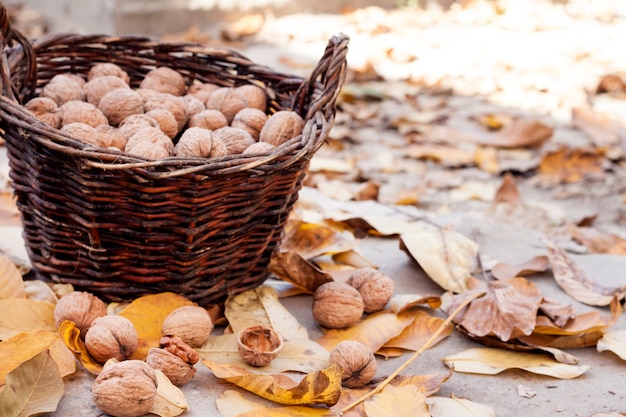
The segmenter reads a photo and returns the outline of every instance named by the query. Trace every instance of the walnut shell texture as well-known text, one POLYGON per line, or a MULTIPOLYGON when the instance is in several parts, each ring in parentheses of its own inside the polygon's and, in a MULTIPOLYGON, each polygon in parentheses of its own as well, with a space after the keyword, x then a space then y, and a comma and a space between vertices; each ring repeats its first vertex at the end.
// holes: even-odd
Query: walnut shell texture
POLYGON ((245 149, 256 142, 252 136, 246 131, 242 129, 234 127, 227 126, 214 131, 215 135, 223 141, 226 146, 228 155, 238 154, 242 153, 245 149))
POLYGON ((105 362, 109 359, 113 358, 119 361, 128 359, 138 347, 138 334, 133 324, 125 317, 114 315, 108 315, 99 317, 94 320, 85 337, 85 344, 87 349, 94 359, 101 363, 105 362))
POLYGON ((186 84, 183 76, 179 72, 167 67, 159 67, 148 72, 140 84, 140 88, 152 89, 164 93, 171 94, 175 96, 182 96, 186 90, 186 84))
POLYGON ((122 79, 118 77, 110 75, 93 78, 84 85, 83 90, 84 90, 87 102, 97 106, 101 98, 107 93, 116 89, 121 88, 130 89, 129 85, 122 79))
POLYGON ((124 150, 128 139, 121 133, 119 129, 114 127, 107 124, 104 124, 96 126, 97 135, 98 142, 100 147, 107 148, 113 147, 120 150, 124 150))
POLYGON ((245 363, 251 366, 258 367, 266 366, 278 356, 283 346, 283 341, 279 334, 271 328, 263 326, 253 326, 242 330, 238 335, 237 339, 239 355, 245 363))
POLYGON ((223 87, 213 92, 206 102, 206 108, 209 109, 219 110, 226 118, 229 124, 230 124, 236 114, 244 108, 248 107, 244 97, 237 93, 236 89, 231 87, 223 87))
POLYGON ((213 328, 213 323, 206 309, 198 306, 184 306, 176 309, 169 314, 165 319, 162 325, 162 333, 166 336, 177 336, 184 342, 190 346, 196 348, 202 346, 207 340, 213 328))
POLYGON ((260 132, 262 128, 267 120, 267 115, 262 111, 258 109, 248 107, 238 112, 231 123, 232 127, 240 128, 248 132, 255 140, 255 141, 259 139, 260 132))
POLYGON ((95 128, 89 125, 82 123, 77 122, 65 125, 60 129, 61 133, 78 140, 84 143, 96 146, 100 146, 98 139, 98 134, 95 128))
POLYGON ((256 142, 251 145, 242 152, 242 155, 246 155, 263 154, 271 153, 276 147, 273 145, 266 142, 256 142))
POLYGON ((181 97, 186 110, 187 116, 189 119, 195 115, 207 109, 206 108, 203 102, 193 95, 188 94, 181 97))
POLYGON ((108 92, 101 98, 98 104, 98 107, 107 118, 110 124, 116 126, 131 114, 140 114, 144 112, 143 100, 141 98, 138 93, 131 89, 119 88, 108 92))
POLYGON ((72 123, 83 123, 93 127, 103 124, 108 124, 109 122, 105 115, 94 105, 87 102, 79 101, 68 101, 59 107, 59 111, 61 115, 62 125, 66 125, 72 123))
POLYGON ((228 125, 228 121, 224 115, 218 110, 212 109, 207 109, 192 116, 189 120, 189 127, 198 127, 207 129, 213 131, 228 125))
POLYGON ((83 337, 96 318, 103 316, 107 314, 107 305, 97 297, 90 293, 79 291, 73 291, 60 298, 54 308, 54 319, 57 327, 65 320, 73 322, 80 331, 83 337))
POLYGON ((112 63, 97 63, 91 67, 88 73, 87 77, 88 81, 98 77, 110 76, 114 76, 119 78, 123 80, 126 84, 130 84, 130 77, 126 71, 116 64, 112 63))
POLYGON ((46 97, 34 97, 23 106, 32 113, 39 120, 58 130, 61 126, 62 121, 60 111, 58 110, 58 106, 54 100, 46 97))
POLYGON ((148 112, 155 109, 165 109, 170 111, 174 116, 177 122, 178 131, 181 131, 187 123, 188 119, 185 106, 181 98, 170 94, 162 93, 158 93, 148 97, 144 104, 144 111, 148 112))
POLYGON ((209 83, 195 83, 188 88, 187 93, 192 95, 199 99, 203 104, 205 104, 210 95, 216 90, 220 88, 220 86, 215 84, 209 83))
POLYGON ((362 317, 364 310, 364 305, 362 297, 356 289, 345 283, 332 281, 321 285, 314 293, 312 309, 313 317, 323 326, 329 328, 345 328, 354 324, 362 317))
POLYGON ((158 160, 166 158, 170 156, 170 154, 161 144, 148 141, 140 141, 135 143, 130 147, 127 145, 125 148, 125 152, 134 156, 151 160, 158 160))
POLYGON ((272 144, 278 146, 301 134, 304 126, 304 121, 300 115, 295 112, 286 110, 282 110, 275 113, 266 121, 259 135, 259 141, 267 142, 272 144))
POLYGON ((210 156, 213 145, 215 134, 210 130, 198 127, 190 127, 184 131, 179 140, 174 148, 174 155, 182 157, 192 157, 207 158, 210 156))
POLYGON ((85 101, 85 94, 81 85, 76 80, 69 76, 64 74, 57 74, 42 89, 40 96, 49 98, 53 100, 60 106, 66 102, 75 100, 80 101, 85 101))
POLYGON ((152 127, 143 127, 135 132, 129 139, 125 147, 125 151, 132 153, 132 149, 138 142, 146 142, 156 144, 162 147, 170 154, 173 152, 174 146, 172 140, 158 128, 152 127))
POLYGON ((128 139, 133 135, 140 129, 145 127, 149 127, 160 128, 159 123, 152 117, 147 114, 134 114, 128 116, 120 123, 118 127, 121 133, 128 139))
POLYGON ((176 120, 173 114, 169 110, 163 109, 154 109, 145 113, 146 115, 151 117, 156 120, 162 132, 166 134, 171 140, 177 135, 178 131, 178 125, 176 120))
POLYGON ((252 84, 244 85, 235 88, 236 93, 243 97, 247 108, 255 108, 265 113, 267 109, 267 95, 265 91, 260 87, 252 84))
POLYGON ((392 297, 394 290, 394 282, 390 277, 379 271, 372 268, 359 268, 352 273, 347 282, 347 284, 352 286, 358 290, 362 297, 364 302, 364 311, 370 313, 382 310, 392 297))
POLYGON ((165 374, 172 383, 178 386, 186 383, 192 379, 196 371, 195 367, 191 364, 186 362, 178 356, 162 348, 150 348, 146 359, 146 363, 155 369, 158 369, 165 374))
POLYGON ((370 348, 361 342, 349 340, 340 342, 330 353, 330 364, 337 364, 343 369, 342 380, 342 385, 349 388, 361 388, 372 380, 376 373, 377 369, 377 363, 374 355, 370 348))

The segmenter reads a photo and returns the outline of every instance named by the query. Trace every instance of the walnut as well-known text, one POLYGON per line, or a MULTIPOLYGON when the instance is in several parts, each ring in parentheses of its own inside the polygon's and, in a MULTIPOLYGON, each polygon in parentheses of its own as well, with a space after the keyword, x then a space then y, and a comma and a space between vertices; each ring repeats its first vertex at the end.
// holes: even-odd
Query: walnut
POLYGON ((138 93, 130 89, 120 88, 107 92, 99 101, 98 107, 107 118, 110 124, 116 126, 123 120, 130 115, 143 113, 144 109, 142 100, 138 93))
POLYGON ((159 67, 148 72, 140 84, 140 88, 152 89, 164 93, 171 94, 175 96, 182 96, 186 90, 186 84, 182 75, 178 72, 167 67, 159 67))
POLYGON ((28 110, 39 120, 47 124, 56 129, 61 128, 61 115, 58 109, 58 107, 55 101, 46 97, 36 97, 27 102, 24 107, 28 110))
POLYGON ((377 363, 374 355, 370 348, 361 342, 349 340, 340 342, 330 353, 330 363, 339 365, 343 370, 342 381, 342 385, 349 388, 361 388, 371 381, 376 373, 377 369, 377 363))
POLYGON ((146 115, 151 117, 156 120, 162 132, 166 134, 171 140, 177 135, 178 131, 178 125, 176 120, 173 114, 169 110, 163 109, 154 109, 145 113, 146 115))
POLYGON ((261 110, 254 108, 245 108, 238 112, 231 123, 232 127, 240 128, 247 131, 254 139, 256 142, 259 138, 260 132, 267 119, 267 115, 261 110))
POLYGON ((66 73, 62 75, 65 75, 76 82, 82 88, 84 88, 84 86, 86 83, 86 82, 82 75, 73 73, 66 73))
POLYGON ((139 88, 134 90, 140 95, 145 105, 145 103, 149 98, 160 95, 161 93, 155 90, 143 88, 139 88))
POLYGON ((129 85, 120 78, 115 76, 101 76, 92 79, 85 84, 83 88, 87 102, 97 106, 101 98, 107 93, 116 89, 123 88, 130 89, 129 85))
POLYGON ((146 114, 134 114, 128 116, 120 123, 118 127, 120 132, 128 139, 133 135, 140 129, 144 127, 149 127, 160 128, 159 123, 152 117, 146 114))
POLYGON ((198 306, 184 306, 176 309, 169 314, 165 319, 162 325, 162 333, 166 336, 177 336, 185 343, 194 348, 202 346, 207 340, 213 328, 213 323, 206 309, 198 306))
POLYGON ((236 93, 243 97, 246 104, 246 107, 258 109, 264 113, 267 109, 267 95, 265 91, 261 87, 251 84, 243 85, 235 88, 236 93))
POLYGON ((242 153, 246 148, 256 142, 248 132, 242 129, 234 127, 227 126, 214 131, 215 135, 223 141, 226 146, 228 155, 238 154, 242 153))
POLYGON ((88 351, 96 361, 103 363, 112 358, 120 361, 128 359, 135 351, 138 346, 138 334, 132 322, 125 317, 114 315, 105 315, 94 320, 85 337, 85 344, 88 351))
POLYGON ((117 77, 123 80, 126 84, 130 85, 130 78, 127 72, 117 65, 113 63, 97 63, 91 67, 88 73, 87 77, 88 81, 98 77, 113 76, 117 77))
POLYGON ((59 107, 59 111, 61 116, 62 125, 66 125, 72 123, 83 123, 93 127, 103 124, 108 124, 109 122, 107 118, 95 105, 82 101, 68 101, 59 107))
POLYGON ((383 273, 372 268, 360 268, 353 272, 346 283, 358 290, 362 297, 364 302, 364 311, 370 313, 378 311, 383 309, 392 297, 394 290, 394 281, 388 276, 383 273))
POLYGON ((209 109, 219 110, 226 118, 229 124, 237 113, 244 108, 248 107, 244 97, 242 95, 238 94, 234 87, 222 87, 213 92, 206 102, 206 108, 209 109))
POLYGON ((120 130, 110 125, 103 124, 96 126, 97 136, 98 142, 101 147, 105 148, 109 148, 113 147, 120 150, 124 150, 128 139, 126 137, 120 130))
POLYGON ((129 360, 120 362, 107 364, 96 378, 91 389, 92 397, 96 406, 104 412, 115 417, 138 417, 149 413, 153 406, 157 391, 157 378, 155 370, 146 363, 138 360, 129 360))
POLYGON ((155 143, 148 141, 141 141, 136 143, 131 147, 126 146, 125 151, 129 154, 134 156, 151 160, 157 160, 166 158, 170 156, 170 154, 161 144, 155 143))
POLYGON ((329 328, 345 328, 355 324, 362 317, 364 310, 364 304, 361 296, 357 290, 349 285, 342 282, 328 282, 318 287, 314 294, 312 310, 313 316, 322 326, 329 328))
POLYGON ((267 142, 277 146, 301 134, 304 126, 304 121, 298 114, 292 111, 283 110, 275 113, 267 120, 260 132, 259 141, 267 142))
POLYGON ((256 142, 251 145, 242 152, 242 155, 263 154, 270 153, 275 149, 275 146, 266 142, 256 142))
POLYGON ((228 155, 228 149, 226 145, 222 139, 214 135, 211 152, 209 156, 209 158, 215 158, 222 157, 228 155))
POLYGON ((189 127, 198 127, 214 131, 220 128, 224 127, 228 125, 228 121, 224 115, 218 110, 208 109, 196 114, 189 119, 189 127))
POLYGON ((60 74, 54 76, 43 88, 40 96, 49 98, 53 100, 60 106, 66 102, 74 100, 84 101, 85 97, 82 87, 75 79, 64 74, 60 74))
POLYGON ((103 316, 107 314, 107 305, 101 300, 92 294, 87 292, 77 291, 73 291, 61 297, 55 306, 54 311, 54 318, 57 328, 65 320, 73 322, 80 331, 82 338, 96 318, 103 316))
POLYGON ((155 109, 165 109, 170 111, 174 116, 177 122, 178 131, 182 130, 186 124, 188 119, 186 112, 186 109, 181 98, 170 94, 160 93, 148 97, 144 104, 144 111, 148 112, 155 109))
POLYGON ((152 127, 143 127, 138 130, 129 138, 125 148, 125 152, 133 153, 132 149, 138 142, 148 142, 162 146, 168 153, 168 155, 172 153, 174 146, 172 140, 158 128, 152 127))
POLYGON ((241 330, 237 337, 238 351, 240 356, 244 362, 251 366, 260 367, 268 365, 271 361, 277 357, 283 346, 282 337, 271 328, 263 326, 254 326, 241 330))
POLYGON ((199 99, 203 104, 205 104, 210 95, 216 90, 220 88, 220 86, 215 84, 207 83, 197 83, 193 84, 188 88, 187 93, 192 95, 199 99))
POLYGON ((211 152, 215 135, 212 131, 198 127, 190 127, 183 132, 173 151, 174 155, 182 157, 193 157, 208 158, 211 154, 211 152))
POLYGON ((189 381, 194 375, 196 371, 194 364, 199 361, 199 356, 197 352, 178 337, 163 337, 159 342, 159 348, 151 348, 148 353, 146 361, 151 367, 161 370, 170 380, 175 385, 181 385, 189 381))
POLYGON ((60 132, 72 138, 80 141, 86 144, 94 145, 95 146, 99 146, 98 138, 98 134, 95 128, 89 125, 82 123, 69 123, 61 128, 60 132))
POLYGON ((199 113, 206 110, 204 103, 194 96, 189 94, 182 96, 182 100, 186 110, 187 117, 190 118, 199 113))

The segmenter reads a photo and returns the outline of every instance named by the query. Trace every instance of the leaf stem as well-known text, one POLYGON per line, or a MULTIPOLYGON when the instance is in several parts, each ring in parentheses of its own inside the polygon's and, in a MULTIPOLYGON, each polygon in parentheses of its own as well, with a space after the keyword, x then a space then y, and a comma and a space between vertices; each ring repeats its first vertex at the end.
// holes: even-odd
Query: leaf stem
POLYGON ((427 341, 409 358, 405 362, 374 389, 338 411, 338 414, 341 415, 363 402, 369 399, 380 392, 397 376, 425 351, 430 347, 430 346, 452 321, 456 315, 472 301, 475 299, 484 295, 484 293, 476 292, 476 293, 464 300, 446 319, 437 329, 427 341))

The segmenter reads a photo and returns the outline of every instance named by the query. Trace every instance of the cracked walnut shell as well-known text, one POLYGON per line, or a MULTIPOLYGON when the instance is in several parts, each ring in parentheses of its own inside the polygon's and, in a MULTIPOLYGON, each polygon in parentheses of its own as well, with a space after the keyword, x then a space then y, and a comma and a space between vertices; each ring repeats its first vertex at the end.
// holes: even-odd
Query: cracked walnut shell
POLYGON ((115 315, 108 315, 99 317, 94 320, 85 337, 85 344, 88 351, 96 361, 103 363, 112 358, 121 361, 128 359, 138 347, 138 334, 132 322, 124 317, 115 315))
POLYGON ((148 353, 146 361, 151 367, 161 370, 170 380, 175 385, 181 385, 189 381, 195 374, 196 370, 194 366, 199 360, 199 356, 197 352, 178 337, 163 337, 159 342, 159 348, 151 348, 148 353))
POLYGON ((370 313, 382 310, 392 297, 394 290, 394 281, 388 276, 383 273, 372 268, 360 268, 353 272, 346 283, 358 290, 362 297, 364 302, 364 312, 370 313))
POLYGON ((361 388, 372 380, 377 370, 377 363, 374 355, 370 348, 361 342, 348 340, 340 342, 330 353, 330 363, 339 365, 343 369, 342 380, 342 385, 349 388, 361 388))
POLYGON ((241 330, 237 337, 238 351, 240 356, 245 363, 251 366, 258 367, 266 366, 277 357, 283 346, 283 341, 279 334, 271 328, 263 326, 254 326, 241 330))
POLYGON ((345 283, 333 281, 323 284, 316 289, 313 298, 312 315, 324 327, 337 329, 349 327, 354 324, 362 317, 364 310, 364 305, 362 297, 356 289, 345 283))

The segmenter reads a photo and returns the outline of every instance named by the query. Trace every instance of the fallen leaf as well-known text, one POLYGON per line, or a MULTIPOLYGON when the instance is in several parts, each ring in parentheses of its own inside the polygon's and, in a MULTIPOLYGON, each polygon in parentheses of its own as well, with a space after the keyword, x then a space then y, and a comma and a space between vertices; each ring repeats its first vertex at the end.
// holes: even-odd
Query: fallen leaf
POLYGON ((58 331, 60 338, 68 348, 85 368, 91 373, 95 375, 99 374, 102 370, 103 365, 94 359, 88 351, 84 342, 80 335, 80 331, 73 322, 66 320, 60 324, 58 331))
POLYGON ((390 308, 394 313, 398 314, 415 307, 423 305, 428 305, 429 308, 436 309, 441 306, 441 297, 436 295, 407 294, 394 294, 390 301, 390 308))
MULTIPOLYGON (((398 348, 415 351, 421 348, 431 336, 443 323, 444 319, 432 316, 424 311, 417 310, 413 313, 415 318, 412 323, 403 330, 401 334, 390 339, 382 348, 398 348)), ((436 345, 437 343, 450 335, 453 329, 452 323, 439 336, 439 337, 432 342, 432 346, 436 345)))
POLYGON ((344 252, 355 248, 357 243, 353 234, 346 230, 342 230, 325 225, 306 222, 299 220, 292 220, 287 223, 285 230, 285 236, 281 243, 281 252, 286 252, 293 251, 299 254, 303 258, 307 259, 316 257, 325 254, 332 254, 344 252))
POLYGON ((570 225, 568 229, 574 239, 582 244, 592 253, 609 254, 622 256, 626 256, 626 240, 616 235, 602 232, 596 229, 589 227, 578 227, 570 225))
POLYGON ((616 295, 621 301, 626 294, 626 286, 618 287, 607 287, 600 284, 594 280, 588 277, 586 273, 576 265, 572 259, 552 242, 547 241, 548 256, 557 284, 570 296, 578 301, 589 305, 598 306, 608 306, 616 295))
POLYGON ((174 417, 179 415, 189 409, 188 404, 182 391, 169 380, 162 371, 155 369, 155 371, 157 378, 157 390, 152 407, 149 412, 163 417, 174 417))
POLYGON ((573 306, 569 305, 562 304, 550 299, 544 297, 542 302, 539 307, 540 312, 549 318, 553 323, 559 327, 565 327, 569 321, 575 318, 575 312, 573 306))
POLYGON ((588 370, 590 366, 578 366, 560 363, 547 355, 522 352, 515 352, 492 348, 472 348, 451 356, 444 358, 443 361, 447 366, 453 367, 455 372, 484 374, 491 375, 497 374, 508 369, 521 369, 533 373, 550 376, 562 379, 570 379, 578 377, 588 370))
POLYGON ((477 121, 480 125, 484 126, 487 130, 499 130, 512 122, 512 116, 507 114, 498 114, 488 113, 474 116, 473 119, 477 121))
POLYGON ((296 252, 289 251, 285 252, 277 252, 272 255, 268 269, 272 273, 280 279, 290 283, 304 293, 313 294, 318 287, 324 283, 333 281, 332 276, 311 262, 305 259, 296 252))
POLYGON ((597 350, 600 352, 607 351, 607 350, 612 352, 619 356, 621 359, 626 360, 626 330, 617 330, 610 332, 606 332, 602 337, 597 343, 597 350))
POLYGON ((415 386, 407 385, 396 387, 388 384, 380 393, 375 395, 364 403, 364 407, 367 417, 374 417, 401 416, 422 417, 431 417, 425 402, 425 396, 415 386))
POLYGON ((32 416, 55 411, 60 400, 64 393, 64 385, 62 377, 56 364, 48 350, 44 350, 19 366, 7 375, 5 388, 0 394, 0 414, 4 417, 32 416))
POLYGON ((135 352, 130 359, 136 359, 143 360, 147 356, 148 350, 152 347, 157 347, 159 340, 162 336, 161 330, 163 322, 167 315, 177 308, 188 305, 195 305, 191 301, 179 295, 172 293, 161 293, 143 296, 136 299, 122 310, 119 315, 128 319, 132 322, 136 329, 139 337, 139 345, 135 352))
POLYGON ((426 222, 419 222, 421 230, 417 232, 405 233, 400 236, 401 242, 408 254, 414 258, 430 278, 446 290, 461 293, 467 290, 466 281, 471 277, 471 273, 477 268, 478 244, 450 228, 442 228, 426 222))
POLYGON ((2 313, 0 316, 0 340, 5 340, 12 336, 24 331, 43 330, 56 330, 53 313, 55 305, 50 303, 31 300, 23 298, 12 298, 8 299, 0 299, 0 310, 2 313))
POLYGON ((223 379, 260 396, 276 403, 294 405, 323 404, 329 406, 334 405, 338 400, 341 394, 341 379, 343 371, 338 365, 333 365, 325 369, 307 374, 299 383, 284 374, 257 374, 238 367, 202 359, 203 364, 209 368, 217 378, 223 379))
POLYGON ((26 294, 26 298, 33 300, 46 302, 56 304, 58 300, 57 296, 50 286, 43 281, 39 280, 29 280, 24 282, 24 287, 26 294))
MULTIPOLYGON (((332 255, 333 261, 339 264, 347 265, 356 268, 376 268, 376 265, 370 261, 356 248, 350 250, 335 254, 332 255)), ((332 271, 328 273, 332 275, 332 271)))
POLYGON ((507 280, 512 278, 534 274, 538 272, 542 272, 547 270, 549 266, 549 261, 548 256, 536 256, 528 260, 518 264, 509 264, 500 262, 493 266, 490 273, 496 278, 500 280, 507 280))
POLYGON ((537 120, 527 120, 519 119, 512 122, 494 134, 480 137, 477 142, 483 145, 487 145, 506 149, 511 148, 532 147, 536 147, 541 145, 552 137, 553 132, 553 128, 537 120))
POLYGON ((546 153, 542 158, 539 165, 539 175, 545 182, 554 184, 579 182, 588 177, 598 177, 602 175, 604 171, 603 165, 606 157, 591 149, 561 147, 560 149, 546 153))
POLYGON ((451 416, 460 417, 497 417, 494 411, 491 407, 471 401, 467 399, 452 397, 451 398, 439 397, 430 397, 425 399, 432 417, 447 417, 451 416))
POLYGON ((608 115, 589 109, 578 107, 572 107, 572 125, 586 133, 591 139, 596 147, 608 147, 618 144, 622 136, 626 133, 623 126, 617 121, 613 119, 608 115))
POLYGON ((8 257, 0 255, 0 299, 15 298, 25 298, 25 293, 24 282, 22 278, 22 275, 19 270, 15 265, 8 257))
POLYGON ((264 417, 268 416, 275 417, 304 417, 308 416, 329 417, 336 415, 325 408, 318 408, 298 406, 274 407, 267 407, 264 405, 247 399, 237 392, 232 390, 226 390, 216 401, 217 407, 223 417, 264 417))
POLYGON ((513 205, 518 205, 523 204, 519 190, 516 185, 514 177, 510 173, 506 173, 503 179, 501 184, 497 190, 494 196, 493 200, 493 204, 505 203, 513 205))
POLYGON ((21 364, 37 355, 43 351, 49 349, 59 338, 55 331, 43 330, 34 330, 27 332, 22 332, 6 340, 0 342, 0 356, 3 360, 0 360, 0 386, 5 383, 5 379, 7 374, 18 367, 21 364))
POLYGON ((423 160, 432 160, 446 167, 457 167, 470 165, 474 165, 475 161, 475 150, 466 150, 451 146, 428 144, 420 144, 418 145, 410 145, 405 148, 405 152, 408 157, 423 160))
POLYGON ((422 394, 428 397, 437 392, 438 392, 442 384, 451 378, 453 374, 453 369, 448 368, 449 372, 446 374, 413 375, 411 376, 399 375, 389 384, 395 386, 412 385, 416 386, 422 394))
POLYGON ((474 157, 476 165, 482 170, 491 174, 496 174, 500 172, 501 168, 498 159, 498 151, 494 147, 488 146, 477 146, 475 150, 474 157))

